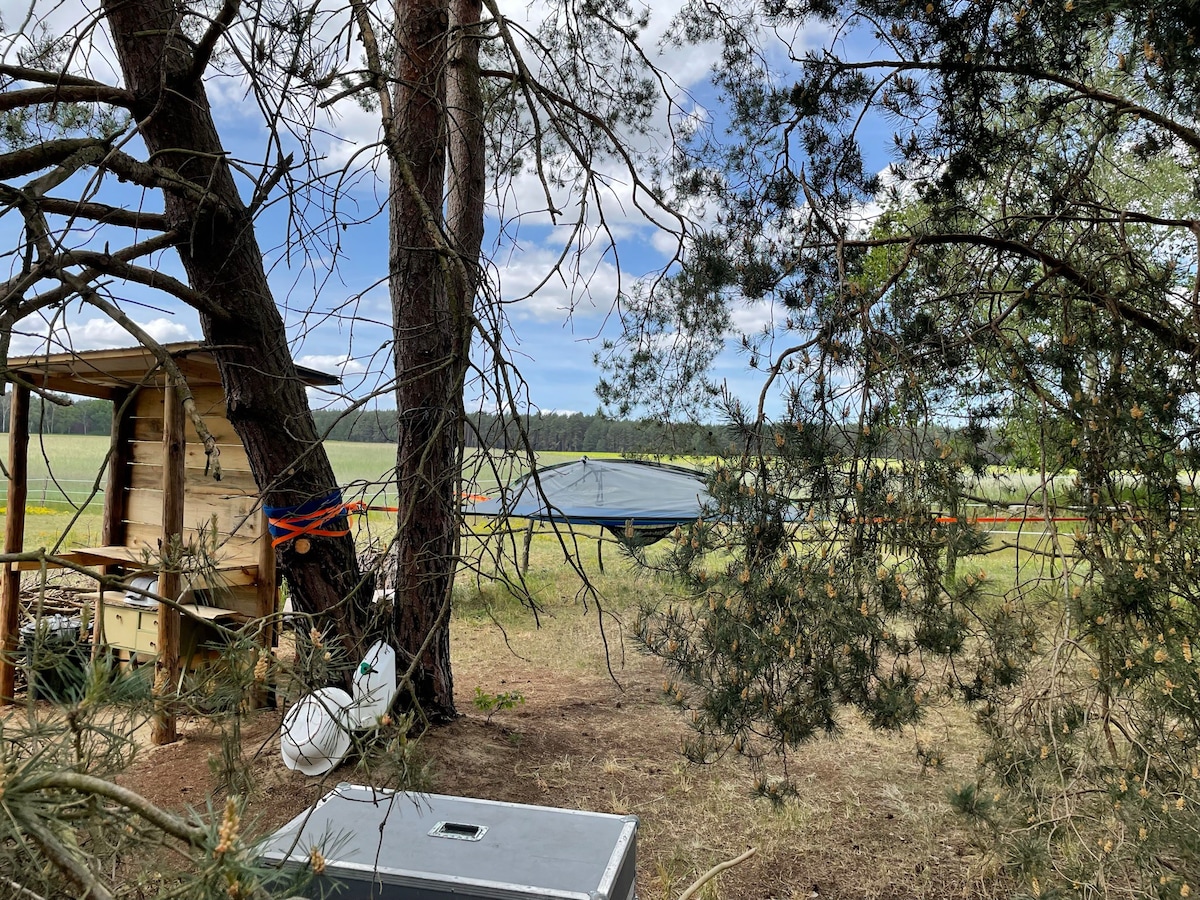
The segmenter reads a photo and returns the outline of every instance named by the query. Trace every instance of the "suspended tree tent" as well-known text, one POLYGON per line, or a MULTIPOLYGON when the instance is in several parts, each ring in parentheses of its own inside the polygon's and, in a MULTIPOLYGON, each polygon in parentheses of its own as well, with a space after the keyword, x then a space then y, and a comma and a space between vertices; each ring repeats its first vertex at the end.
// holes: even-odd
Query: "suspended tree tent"
POLYGON ((472 510, 477 515, 525 519, 534 522, 556 522, 571 526, 594 525, 606 529, 622 543, 643 546, 661 539, 677 526, 700 518, 710 500, 702 474, 682 467, 647 461, 621 460, 596 460, 585 457, 579 460, 539 469, 520 478, 497 498, 477 503, 472 510))

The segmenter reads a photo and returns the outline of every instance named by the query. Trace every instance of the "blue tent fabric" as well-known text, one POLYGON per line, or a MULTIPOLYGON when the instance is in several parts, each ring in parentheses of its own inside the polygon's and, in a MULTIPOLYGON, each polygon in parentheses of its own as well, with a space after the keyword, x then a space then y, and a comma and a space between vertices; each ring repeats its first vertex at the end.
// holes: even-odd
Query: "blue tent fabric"
POLYGON ((515 482, 505 496, 476 504, 470 511, 480 515, 504 516, 563 522, 575 525, 600 525, 615 531, 631 524, 636 528, 673 526, 694 521, 701 516, 709 497, 702 474, 677 466, 635 460, 594 460, 585 459, 537 470, 541 491, 530 474, 515 482))

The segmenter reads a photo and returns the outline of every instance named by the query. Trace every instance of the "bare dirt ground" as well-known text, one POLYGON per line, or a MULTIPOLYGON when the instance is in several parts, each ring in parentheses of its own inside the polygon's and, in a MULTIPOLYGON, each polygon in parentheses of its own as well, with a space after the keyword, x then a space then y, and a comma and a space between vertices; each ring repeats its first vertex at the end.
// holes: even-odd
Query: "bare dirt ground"
MULTIPOLYGON (((619 684, 608 675, 593 618, 584 618, 577 608, 564 608, 540 630, 525 623, 508 629, 509 650, 495 625, 463 619, 454 623, 456 689, 462 718, 423 737, 420 748, 428 762, 432 792, 639 816, 638 893, 642 900, 677 898, 700 873, 755 846, 758 855, 712 881, 699 896, 714 899, 989 897, 1000 893, 985 844, 953 817, 944 799, 947 786, 969 776, 974 764, 969 731, 951 717, 929 723, 933 738, 954 746, 944 771, 924 773, 913 751, 913 736, 879 736, 851 722, 842 737, 805 747, 791 759, 792 774, 801 783, 800 795, 780 810, 752 797, 750 769, 738 759, 701 767, 688 765, 679 754, 680 739, 688 732, 682 714, 662 701, 663 672, 657 662, 614 645, 613 665, 619 684), (526 702, 488 718, 471 704, 476 688, 492 694, 518 690, 526 702)), ((349 762, 324 779, 310 779, 285 769, 278 754, 279 712, 262 712, 244 727, 244 747, 256 774, 255 826, 264 832, 280 826, 342 780, 368 784, 371 774, 349 762)), ((172 808, 203 804, 212 788, 209 759, 218 752, 219 738, 203 720, 184 721, 180 743, 146 751, 123 781, 155 801, 172 808)))

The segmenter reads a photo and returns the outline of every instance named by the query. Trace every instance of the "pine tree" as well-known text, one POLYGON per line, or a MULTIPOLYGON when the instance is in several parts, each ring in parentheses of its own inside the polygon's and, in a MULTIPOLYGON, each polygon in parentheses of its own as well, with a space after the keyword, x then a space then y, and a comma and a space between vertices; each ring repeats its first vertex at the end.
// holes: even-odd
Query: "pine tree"
MULTIPOLYGON (((854 707, 880 728, 916 722, 930 699, 953 698, 972 708, 990 744, 978 777, 955 798, 960 808, 994 830, 1029 892, 1178 897, 1197 889, 1200 747, 1195 578, 1196 362, 1200 329, 1194 174, 1200 161, 1200 62, 1196 4, 1052 3, 865 3, 848 6, 812 3, 693 9, 680 33, 726 41, 720 84, 731 124, 725 134, 700 135, 680 167, 680 183, 720 212, 664 298, 653 326, 713 339, 707 326, 733 303, 773 303, 782 326, 742 342, 750 363, 767 373, 762 403, 747 411, 726 403, 743 434, 731 460, 716 470, 714 515, 680 535, 673 561, 690 599, 645 617, 644 638, 681 676, 667 689, 694 712, 700 755, 728 746, 760 757, 836 727, 839 708, 854 707), (973 514, 1007 515, 981 488, 992 461, 1033 466, 1005 499, 1052 537, 1016 552, 1016 571, 999 578, 984 553, 1014 538, 988 535, 973 514), (741 53, 747 33, 767 24, 784 33, 818 23, 835 28, 836 45, 793 53, 794 68, 774 72, 775 53, 741 53), (887 168, 870 147, 885 121, 893 131, 887 168)), ((647 343, 635 326, 629 337, 627 387, 650 386, 664 359, 647 359, 643 348, 690 347, 684 341, 647 343)))

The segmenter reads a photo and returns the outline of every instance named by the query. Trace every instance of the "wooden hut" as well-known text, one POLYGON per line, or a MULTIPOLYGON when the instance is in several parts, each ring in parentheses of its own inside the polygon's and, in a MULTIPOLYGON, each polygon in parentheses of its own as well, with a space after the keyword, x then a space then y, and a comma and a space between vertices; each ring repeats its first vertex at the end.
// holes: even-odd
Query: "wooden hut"
MULTIPOLYGON (((278 588, 273 547, 245 450, 226 415, 226 403, 214 356, 199 343, 165 345, 192 392, 198 410, 218 444, 221 478, 215 479, 204 450, 184 418, 176 389, 169 384, 155 356, 144 347, 63 353, 9 361, 12 383, 8 499, 4 550, 10 554, 23 552, 30 388, 113 401, 113 451, 110 455, 99 546, 69 548, 59 555, 72 563, 129 579, 148 572, 158 577, 157 593, 176 600, 186 610, 137 603, 137 595, 114 587, 94 593, 94 640, 132 662, 155 660, 157 685, 175 685, 180 671, 205 643, 204 622, 244 622, 276 612, 278 588), (182 547, 177 565, 162 566, 163 548, 182 547)), ((0 646, 7 650, 0 659, 0 702, 10 701, 14 692, 13 654, 18 637, 21 570, 40 568, 40 561, 5 563, 0 601, 0 646)), ((157 723, 153 739, 160 744, 174 739, 174 717, 168 712, 157 723)), ((299 374, 309 386, 335 386, 337 378, 302 368, 299 374)))

